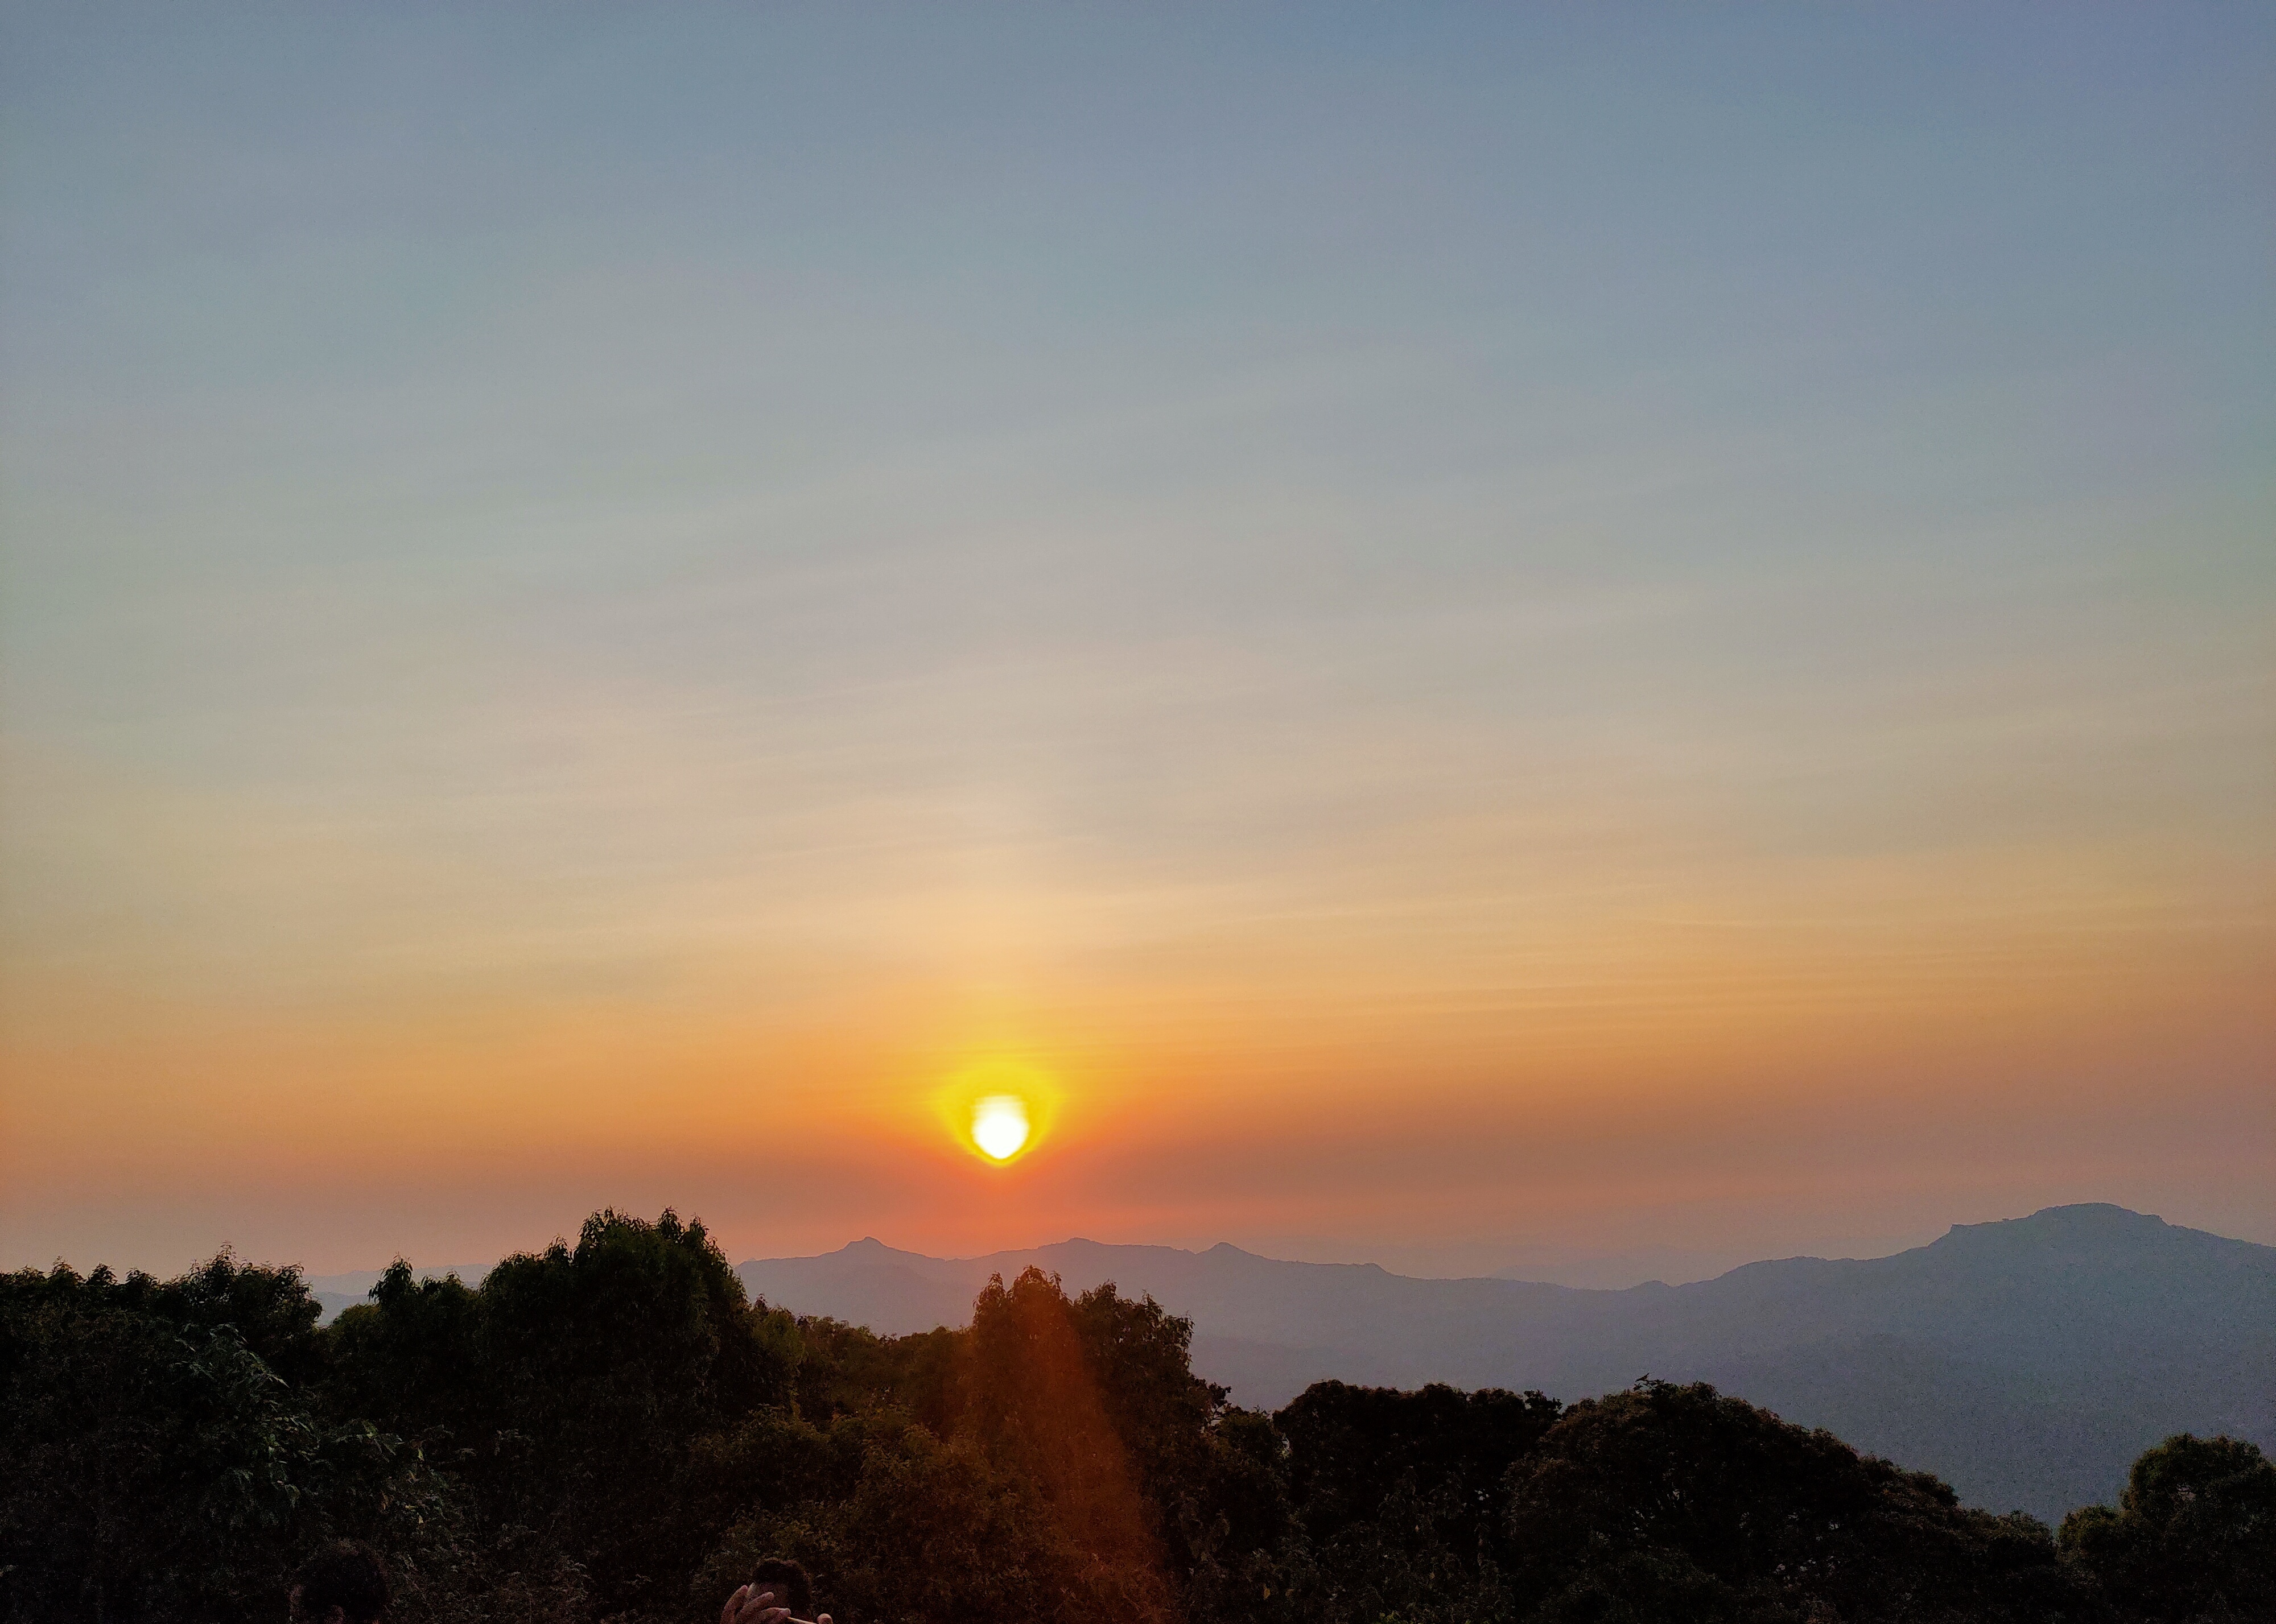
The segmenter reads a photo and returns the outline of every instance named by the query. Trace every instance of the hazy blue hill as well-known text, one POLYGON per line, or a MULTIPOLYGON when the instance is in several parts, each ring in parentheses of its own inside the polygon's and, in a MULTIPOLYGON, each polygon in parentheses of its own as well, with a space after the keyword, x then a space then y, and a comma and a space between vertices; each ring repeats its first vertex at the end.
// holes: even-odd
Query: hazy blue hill
POLYGON ((1374 1266, 1281 1263, 1222 1244, 1200 1253, 1081 1241, 971 1259, 932 1259, 866 1240, 824 1257, 743 1264, 746 1284, 777 1304, 899 1333, 966 1321, 973 1295, 990 1275, 1036 1265, 1060 1274, 1072 1291, 1112 1279, 1127 1293, 1147 1293, 1195 1322, 1195 1364, 1251 1405, 1277 1406, 1322 1377, 1381 1385, 1537 1387, 1567 1400, 1627 1386, 1639 1376, 1708 1379, 1798 1422, 1828 1426, 1860 1446, 1947 1477, 1971 1502, 2054 1516, 2074 1505, 2113 1497, 2133 1455, 2174 1431, 2222 1431, 2276 1446, 2276 1249, 2178 1227, 2113 1205, 2079 1205, 1952 1230, 1931 1245, 1869 1261, 1794 1258, 1747 1265, 1708 1281, 1605 1291, 1493 1279, 1423 1280, 1374 1266))
POLYGON ((823 1257, 745 1263, 739 1270, 750 1291, 778 1305, 793 1306, 800 1312, 827 1315, 889 1334, 903 1334, 969 1321, 974 1295, 990 1273, 975 1260, 938 1260, 889 1248, 874 1239, 864 1239, 823 1257))

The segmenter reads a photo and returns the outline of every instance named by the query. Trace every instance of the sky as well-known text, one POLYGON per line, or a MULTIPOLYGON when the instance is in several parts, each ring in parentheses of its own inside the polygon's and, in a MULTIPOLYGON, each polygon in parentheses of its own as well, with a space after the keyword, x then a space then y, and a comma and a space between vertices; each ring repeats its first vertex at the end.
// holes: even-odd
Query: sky
POLYGON ((822 1251, 865 1235, 941 1255, 1089 1235, 1460 1273, 1618 1256, 1869 1255, 2055 1203, 2100 1199, 2276 1243, 2276 14, 2257 7, 117 6, 74 2, 0 15, 0 1263, 177 1269, 218 1249, 322 1271, 483 1259, 547 1242, 597 1207, 701 1215, 734 1258, 822 1251), (996 1166, 962 1142, 970 1097, 1009 1088, 1030 1100, 1029 1147, 996 1166))

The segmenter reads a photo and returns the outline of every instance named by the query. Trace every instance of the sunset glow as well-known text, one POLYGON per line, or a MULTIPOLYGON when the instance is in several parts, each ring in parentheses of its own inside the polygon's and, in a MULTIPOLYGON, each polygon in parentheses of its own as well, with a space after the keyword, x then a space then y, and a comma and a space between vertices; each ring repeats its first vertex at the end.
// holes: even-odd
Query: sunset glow
POLYGON ((49 4, 0 19, 0 1262, 178 1269, 223 1247, 323 1270, 497 1258, 604 1207, 701 1215, 739 1257, 826 1250, 859 1236, 958 1256, 1081 1235, 1491 1273, 1529 1247, 1675 1245, 1741 1258, 1900 1246, 2055 1203, 2106 1200, 2234 1235, 2276 1240, 2275 486, 2265 219, 2270 11, 2010 9, 1980 31, 1935 8, 1663 8, 1648 26, 1589 8, 1211 9, 1175 26, 1143 9, 749 8, 285 8, 250 24, 49 4))
POLYGON ((956 1068, 934 1091, 930 1107, 938 1122, 968 1154, 989 1166, 1000 1166, 1028 1157, 1057 1118, 1066 1093, 1055 1075, 1035 1062, 1012 1054, 994 1054, 956 1068))
POLYGON ((975 1107, 972 1127, 973 1141, 990 1158, 999 1162, 1009 1160, 1026 1145, 1029 1134, 1029 1124, 1025 1102, 1014 1095, 991 1095, 980 1099, 975 1107))

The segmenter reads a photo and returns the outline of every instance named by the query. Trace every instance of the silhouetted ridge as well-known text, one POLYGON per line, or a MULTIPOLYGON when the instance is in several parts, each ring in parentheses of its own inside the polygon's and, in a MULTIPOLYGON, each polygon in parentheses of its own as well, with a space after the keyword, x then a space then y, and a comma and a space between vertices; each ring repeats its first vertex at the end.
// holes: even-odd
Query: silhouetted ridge
POLYGON ((963 1323, 972 1295, 990 1276, 1039 1265, 1078 1291, 1110 1280, 1194 1319, 1196 1367, 1250 1405, 1278 1406, 1323 1378, 1392 1387, 1537 1388, 1567 1400, 1623 1389, 1642 1375, 1710 1381, 1795 1420, 1825 1425, 1863 1448, 1939 1472, 1976 1504, 2056 1517, 2073 1506, 2113 1496, 2129 1460, 2171 1432, 2225 1433, 2276 1445, 2276 1249, 2214 1235, 2106 1204, 2082 1204, 1994 1222, 1955 1226, 1934 1243, 1878 1259, 1788 1258, 1749 1264, 1711 1280, 1606 1292, 1501 1279, 1419 1280, 1367 1265, 1302 1264, 1263 1258, 1225 1242, 1199 1252, 1078 1241, 977 1258, 931 1259, 885 1249, 742 1265, 744 1280, 772 1303, 899 1333, 963 1323))
POLYGON ((1953 1226, 1931 1249, 2016 1254, 2052 1253, 2080 1248, 2103 1256, 2113 1251, 2151 1249, 2176 1235, 2199 1235, 2204 1232, 2179 1229, 2159 1218, 2106 1204, 2083 1204, 2043 1209, 2025 1218, 1953 1226))

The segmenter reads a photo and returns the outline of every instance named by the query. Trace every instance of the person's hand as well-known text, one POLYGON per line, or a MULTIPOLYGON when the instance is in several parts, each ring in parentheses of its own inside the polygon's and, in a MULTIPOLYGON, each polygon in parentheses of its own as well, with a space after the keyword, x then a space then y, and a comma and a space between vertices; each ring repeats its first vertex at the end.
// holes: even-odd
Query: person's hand
POLYGON ((823 1613, 815 1620, 797 1620, 773 1590, 763 1584, 755 1583, 742 1586, 731 1595, 722 1611, 721 1624, 833 1624, 830 1614, 823 1613))
POLYGON ((720 1624, 785 1624, 791 1616, 787 1606, 779 1604, 773 1590, 753 1582, 741 1587, 731 1595, 723 1609, 720 1624))

